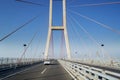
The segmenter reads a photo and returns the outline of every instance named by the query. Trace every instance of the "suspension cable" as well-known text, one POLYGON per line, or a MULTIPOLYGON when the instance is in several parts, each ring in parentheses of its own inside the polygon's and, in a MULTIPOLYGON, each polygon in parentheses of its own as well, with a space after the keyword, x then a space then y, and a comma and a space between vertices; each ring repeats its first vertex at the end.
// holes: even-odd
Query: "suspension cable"
POLYGON ((38 16, 36 16, 34 17, 19 27, 8 34, 2 38, 1 37, 0 42, 11 36, 13 34, 21 29, 36 19, 38 16))
POLYGON ((89 33, 77 20, 74 19, 76 18, 74 18, 71 16, 70 16, 73 21, 78 24, 81 29, 87 34, 89 38, 99 46, 99 44, 89 33))
POLYGON ((98 20, 95 20, 86 16, 82 15, 79 13, 78 12, 69 10, 71 12, 84 18, 97 24, 104 28, 105 28, 112 31, 112 32, 116 33, 120 35, 120 31, 117 30, 112 28, 112 27, 109 26, 97 21, 98 20))
POLYGON ((64 32, 62 30, 61 38, 60 51, 60 58, 64 58, 63 53, 64 53, 63 49, 64 45, 63 47, 64 39, 64 33, 63 35, 64 32))
MULTIPOLYGON (((70 39, 71 45, 73 44, 77 45, 74 43, 75 38, 72 37, 75 37, 76 35, 73 36, 74 32, 72 28, 73 27, 70 27, 70 32, 72 35, 71 36, 72 38, 70 39)), ((71 26, 72 25, 72 24, 69 19, 69 15, 68 18, 67 16, 68 20, 67 24, 71 26)), ((74 47, 70 46, 72 47, 72 51, 70 52, 74 53, 74 49, 75 51, 74 47)))
POLYGON ((49 58, 55 57, 54 56, 54 51, 53 38, 53 32, 51 32, 50 42, 49 45, 49 50, 48 48, 49 52, 48 50, 49 54, 48 52, 49 58))
POLYGON ((69 3, 70 4, 76 1, 77 0, 70 0, 69 3))
POLYGON ((90 4, 84 4, 72 6, 70 7, 79 7, 92 6, 98 6, 105 5, 116 4, 120 4, 120 1, 116 2, 108 2, 102 3, 90 4))
MULTIPOLYGON (((72 27, 71 28, 71 32, 69 33, 74 34, 75 34, 74 37, 76 36, 77 38, 78 33, 77 35, 77 30, 75 28, 71 19, 70 19, 69 15, 67 15, 68 17, 68 23, 69 21, 68 25, 69 23, 72 27)), ((72 40, 76 38, 72 38, 71 41, 72 42, 74 42, 74 40, 72 40)), ((82 52, 80 51, 80 53, 84 53, 82 52)), ((78 44, 73 44, 75 45, 79 44, 77 43, 78 44)), ((73 37, 73 36, 72 35, 72 37, 73 37)), ((81 39, 81 38, 80 37, 80 39, 81 39)), ((84 48, 85 48, 85 47, 84 46, 84 48)), ((73 49, 73 48, 72 47, 72 49, 73 49)))
POLYGON ((36 55, 38 51, 38 50, 40 47, 41 42, 41 38, 39 39, 38 40, 38 45, 35 51, 35 53, 33 57, 34 59, 36 55))
MULTIPOLYGON (((75 33, 76 31, 76 34, 83 43, 84 50, 85 48, 87 52, 88 50, 89 54, 89 58, 92 52, 90 52, 85 44, 85 42, 79 34, 79 30, 78 32, 76 28, 75 30, 75 27, 72 27, 72 31, 73 29, 75 33)), ((73 25, 73 22, 71 18, 71 15, 69 13, 68 17, 69 15, 71 25, 73 26, 75 26, 75 24, 73 25)), ((89 49, 90 49, 90 48, 89 47, 89 49)))
POLYGON ((23 57, 26 53, 32 42, 36 36, 37 32, 33 35, 33 36, 29 43, 28 44, 28 45, 23 52, 18 62, 18 63, 21 62, 21 61, 23 57))
POLYGON ((43 6, 45 4, 36 3, 28 1, 20 0, 16 0, 16 1, 25 3, 30 4, 43 6))
MULTIPOLYGON (((76 19, 71 16, 70 17, 71 19, 79 25, 79 26, 88 36, 97 46, 100 50, 101 48, 99 45, 101 44, 97 42, 88 32, 84 27, 83 29, 83 27, 76 19)), ((89 56, 87 57, 90 57, 90 53, 89 56)), ((103 55, 105 54, 103 53, 102 53, 103 55)), ((87 54, 86 53, 86 55, 87 55, 87 54)))
MULTIPOLYGON (((68 21, 71 26, 72 26, 71 29, 71 34, 76 34, 73 36, 79 37, 79 40, 78 38, 77 37, 78 42, 80 40, 82 40, 81 36, 79 36, 79 32, 76 30, 74 26, 76 25, 74 24, 73 23, 73 22, 68 13, 67 17, 68 15, 68 21)), ((85 50, 86 49, 87 52, 88 50, 88 49, 84 47, 86 46, 84 45, 86 44, 82 43, 84 44, 83 47, 85 50)), ((74 42, 73 38, 74 39, 73 37, 71 40, 71 42, 74 42)), ((83 52, 79 50, 80 53, 85 53, 83 52)), ((75 45, 79 45, 77 44, 79 43, 75 44, 75 45)), ((83 40, 83 42, 84 42, 85 41, 83 40)))
POLYGON ((54 45, 53 34, 53 30, 52 32, 51 35, 52 33, 51 38, 51 46, 52 50, 51 48, 52 51, 50 52, 53 54, 51 54, 54 59, 54 45))
MULTIPOLYGON (((96 43, 96 44, 100 50, 104 48, 101 48, 99 44, 101 43, 99 43, 88 33, 86 29, 84 29, 82 25, 74 18, 71 16, 69 17, 72 18, 74 22, 76 22, 79 26, 88 36, 92 41, 96 43)), ((107 53, 102 53, 104 56, 105 54, 108 55, 107 53)), ((109 55, 109 57, 110 57, 110 56, 109 55)), ((103 60, 103 62, 104 62, 104 61, 103 60)))
MULTIPOLYGON (((91 36, 85 28, 83 28, 83 27, 76 19, 71 16, 70 17, 74 22, 80 26, 80 27, 88 36, 95 44, 96 42, 97 47, 100 49, 102 48, 100 47, 98 42, 91 36)), ((86 54, 87 57, 90 57, 90 53, 89 55, 86 54)), ((104 54, 103 52, 102 54, 104 54)))

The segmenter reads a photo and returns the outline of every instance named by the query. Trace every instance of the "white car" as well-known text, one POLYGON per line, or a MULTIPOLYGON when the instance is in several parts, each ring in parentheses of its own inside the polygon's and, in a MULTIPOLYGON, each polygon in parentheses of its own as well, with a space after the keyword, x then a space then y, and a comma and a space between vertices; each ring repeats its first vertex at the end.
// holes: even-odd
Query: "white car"
POLYGON ((46 61, 44 61, 44 65, 49 65, 50 63, 50 61, 48 60, 46 61))

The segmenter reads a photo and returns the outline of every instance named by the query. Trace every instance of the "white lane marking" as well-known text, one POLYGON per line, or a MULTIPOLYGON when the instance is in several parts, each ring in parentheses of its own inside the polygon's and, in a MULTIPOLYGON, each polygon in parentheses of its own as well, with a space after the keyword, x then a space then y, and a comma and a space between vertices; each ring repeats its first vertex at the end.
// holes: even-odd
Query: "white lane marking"
POLYGON ((43 73, 48 69, 46 68, 41 72, 41 74, 45 74, 43 73))

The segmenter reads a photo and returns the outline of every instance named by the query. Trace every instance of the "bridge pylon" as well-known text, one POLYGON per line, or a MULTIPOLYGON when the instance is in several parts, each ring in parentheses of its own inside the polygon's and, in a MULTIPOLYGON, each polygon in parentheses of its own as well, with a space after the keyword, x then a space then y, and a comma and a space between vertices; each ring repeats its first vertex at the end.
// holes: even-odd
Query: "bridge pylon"
POLYGON ((46 46, 45 50, 44 59, 48 59, 48 53, 50 42, 51 37, 53 29, 54 30, 63 30, 64 34, 66 47, 67 53, 67 58, 70 59, 71 57, 70 47, 69 42, 67 30, 66 23, 66 0, 62 0, 62 5, 63 3, 62 7, 63 5, 63 25, 61 26, 53 26, 52 23, 52 19, 53 5, 53 0, 50 0, 49 13, 49 26, 48 33, 46 46))

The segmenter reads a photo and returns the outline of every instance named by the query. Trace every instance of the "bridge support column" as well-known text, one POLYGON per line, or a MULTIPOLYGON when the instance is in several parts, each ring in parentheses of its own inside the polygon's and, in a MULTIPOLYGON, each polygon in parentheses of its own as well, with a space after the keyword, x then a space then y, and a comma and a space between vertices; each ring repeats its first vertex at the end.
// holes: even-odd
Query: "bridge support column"
POLYGON ((44 58, 47 59, 48 59, 48 53, 50 42, 51 34, 53 30, 63 30, 65 39, 66 48, 67 52, 67 56, 69 60, 71 57, 70 47, 69 42, 67 30, 66 23, 66 0, 62 0, 63 8, 63 26, 59 26, 55 27, 57 26, 52 26, 52 10, 53 12, 52 8, 53 4, 53 0, 50 0, 49 14, 49 27, 47 41, 45 51, 44 58))

